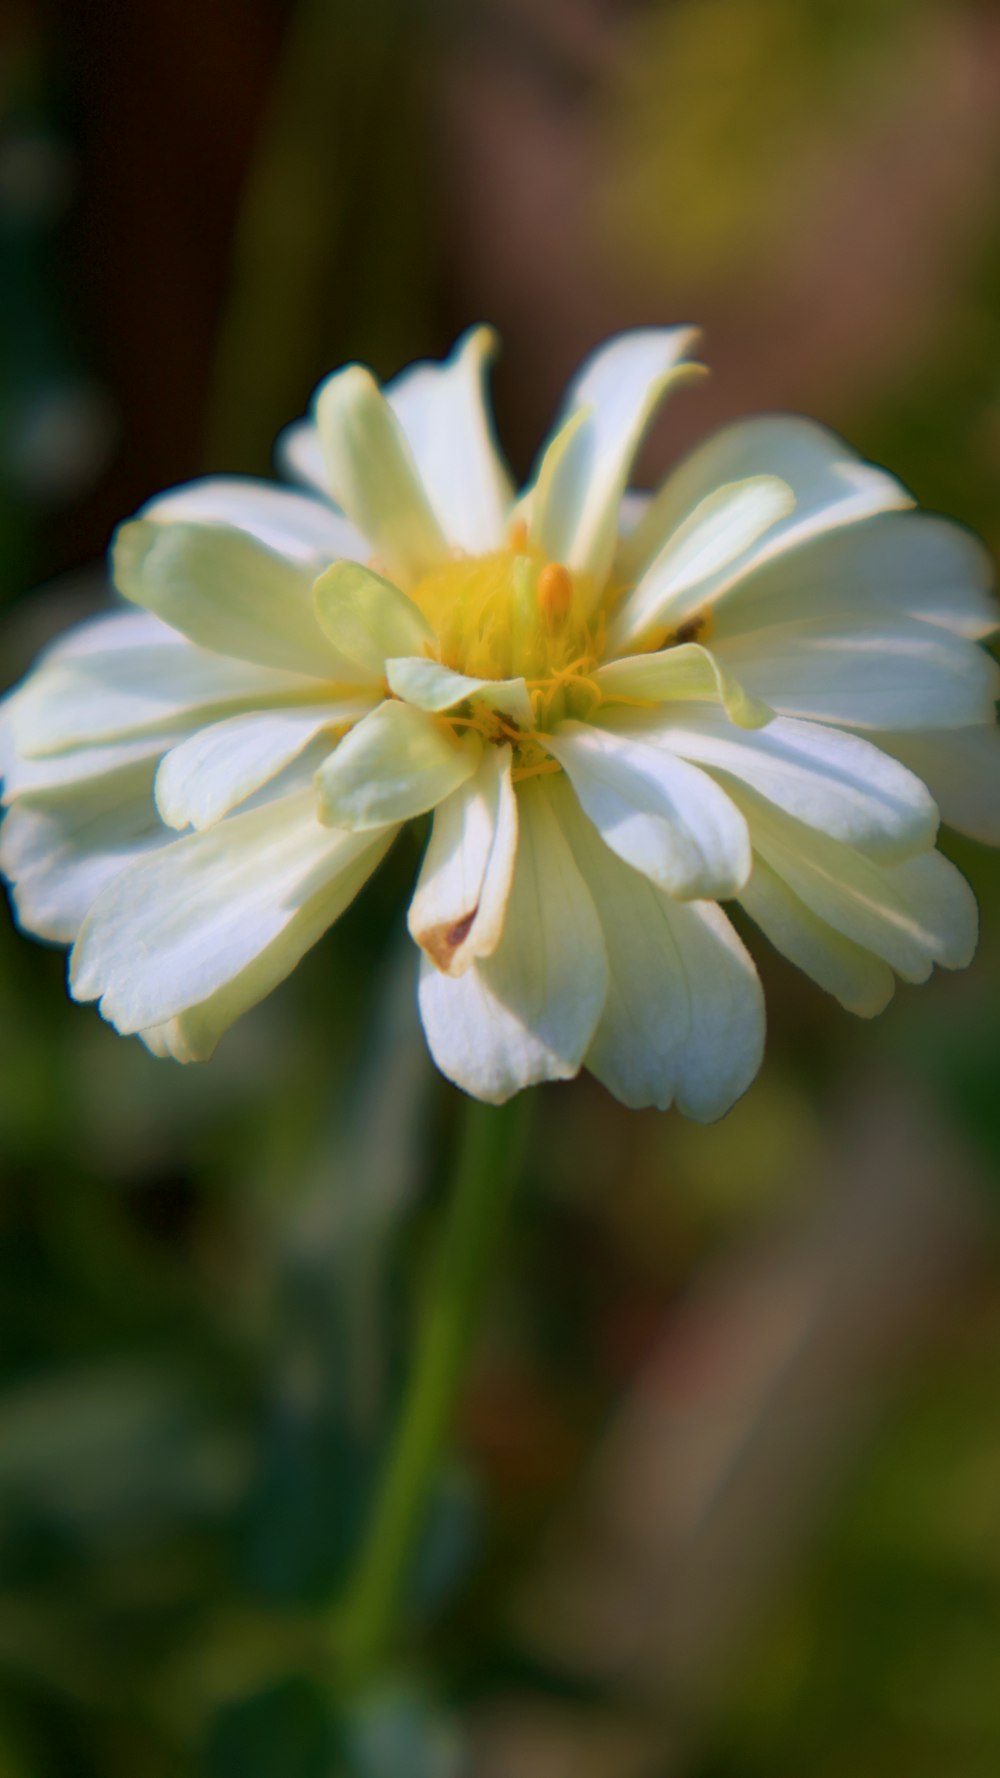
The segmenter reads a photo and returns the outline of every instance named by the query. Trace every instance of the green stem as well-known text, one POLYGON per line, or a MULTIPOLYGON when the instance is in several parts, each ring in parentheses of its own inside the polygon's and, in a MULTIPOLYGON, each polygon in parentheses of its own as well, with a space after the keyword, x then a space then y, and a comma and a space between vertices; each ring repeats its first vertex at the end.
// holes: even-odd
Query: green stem
POLYGON ((412 1376, 354 1576, 338 1618, 337 1648, 346 1682, 356 1686, 377 1670, 390 1645, 399 1602, 428 1510, 444 1444, 448 1436, 475 1321, 500 1227, 520 1168, 530 1094, 522 1094, 500 1110, 470 1100, 464 1101, 456 1164, 443 1211, 443 1224, 425 1295, 412 1376))

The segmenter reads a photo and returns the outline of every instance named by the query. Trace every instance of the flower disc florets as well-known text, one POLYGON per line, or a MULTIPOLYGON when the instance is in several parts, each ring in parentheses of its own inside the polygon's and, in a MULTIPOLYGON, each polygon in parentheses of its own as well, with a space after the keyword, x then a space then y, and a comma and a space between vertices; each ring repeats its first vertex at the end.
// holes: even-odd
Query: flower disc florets
POLYGON ((602 656, 605 621, 603 610, 585 616, 594 603, 590 579, 548 560, 529 544, 523 522, 517 523, 509 546, 480 556, 457 555, 412 586, 409 596, 427 618, 436 639, 426 647, 426 655, 459 674, 490 681, 525 680, 533 718, 530 727, 474 698, 452 715, 454 726, 476 726, 486 739, 513 744, 516 770, 538 766, 538 736, 564 717, 591 717, 604 700, 593 676, 602 656))

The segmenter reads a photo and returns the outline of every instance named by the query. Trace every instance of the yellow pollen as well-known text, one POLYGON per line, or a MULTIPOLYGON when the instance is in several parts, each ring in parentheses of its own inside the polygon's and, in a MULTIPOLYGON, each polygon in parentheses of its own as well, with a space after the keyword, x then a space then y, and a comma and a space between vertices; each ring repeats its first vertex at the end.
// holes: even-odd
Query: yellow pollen
POLYGON ((573 586, 571 576, 567 568, 557 563, 547 563, 541 570, 538 577, 537 592, 538 603, 543 621, 550 630, 556 628, 569 614, 573 601, 573 586))
POLYGON ((441 719, 457 731, 478 730, 485 742, 513 745, 517 777, 559 770, 545 749, 546 734, 563 718, 588 718, 604 700, 593 676, 603 653, 604 619, 600 612, 591 613, 591 587, 580 574, 547 559, 528 543, 523 527, 514 527, 512 545, 480 556, 454 555, 408 590, 430 625, 435 637, 424 646, 428 655, 454 671, 482 680, 525 679, 532 711, 530 724, 500 713, 484 698, 474 696, 441 719))
POLYGON ((427 651, 449 668, 470 676, 487 679, 523 677, 535 683, 562 685, 567 676, 592 673, 600 654, 600 623, 587 616, 582 579, 560 564, 549 562, 535 548, 504 548, 479 556, 455 555, 410 589, 410 595, 427 619, 436 636, 427 651))

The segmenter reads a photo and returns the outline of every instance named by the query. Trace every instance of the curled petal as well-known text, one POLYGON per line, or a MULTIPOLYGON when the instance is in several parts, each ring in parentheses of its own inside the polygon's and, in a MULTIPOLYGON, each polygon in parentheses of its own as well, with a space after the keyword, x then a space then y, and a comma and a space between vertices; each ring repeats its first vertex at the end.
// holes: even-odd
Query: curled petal
POLYGON ((641 646, 658 646, 666 634, 679 628, 711 603, 721 590, 752 562, 757 548, 794 509, 794 496, 789 486, 777 476, 755 475, 738 482, 723 484, 702 498, 689 515, 668 536, 661 549, 622 599, 609 627, 608 646, 614 651, 641 646))
POLYGON ((547 741, 548 748, 563 766, 582 807, 612 851, 667 892, 682 899, 723 898, 736 894, 748 877, 751 866, 750 844, 745 819, 727 794, 704 773, 639 735, 567 721, 547 741))
POLYGON ((375 708, 344 738, 316 774, 320 818, 326 825, 359 831, 409 819, 432 809, 474 774, 483 748, 477 735, 470 733, 459 741, 446 725, 407 704, 388 700, 375 708))
POLYGON ((875 514, 913 507, 913 499, 895 478, 860 458, 843 441, 821 426, 800 417, 777 415, 738 421, 710 436, 668 476, 631 533, 620 557, 619 570, 625 582, 637 581, 700 504, 728 484, 762 476, 777 478, 789 487, 793 500, 783 520, 761 534, 760 544, 751 559, 738 563, 741 573, 821 535, 861 521, 875 514))
POLYGON ((608 662, 596 670, 592 678, 606 700, 613 702, 617 699, 670 703, 678 701, 717 699, 731 722, 741 727, 756 729, 768 723, 775 714, 767 705, 748 696, 734 675, 726 669, 709 649, 691 641, 652 653, 636 654, 608 662))
POLYGON ((18 800, 0 823, 0 869, 9 880, 19 925, 37 936, 60 943, 73 943, 87 912, 98 896, 130 863, 167 844, 172 837, 159 820, 151 794, 156 756, 124 761, 94 777, 46 790, 44 795, 18 800))
POLYGON ((359 677, 333 648, 319 626, 313 604, 314 569, 263 544, 247 532, 218 524, 138 519, 119 527, 111 553, 115 582, 121 592, 202 647, 263 666, 334 680, 359 677))
POLYGON ((740 895, 741 904, 774 947, 850 1012, 862 1017, 873 1017, 885 1009, 894 994, 895 980, 890 966, 874 953, 846 937, 815 913, 759 855, 750 879, 740 895))
POLYGON ((543 1080, 570 1078, 579 1071, 604 1004, 608 980, 607 958, 597 912, 539 779, 525 782, 518 791, 520 840, 503 935, 492 955, 471 965, 458 979, 443 973, 426 955, 422 956, 419 997, 421 1015, 430 1051, 442 1072, 467 1092, 488 1103, 501 1103, 523 1088, 543 1080))
POLYGON ((424 489, 402 426, 370 372, 356 364, 335 373, 321 385, 315 400, 315 415, 331 490, 334 498, 384 563, 391 578, 409 585, 447 556, 447 543, 424 489))
POLYGON ((764 701, 782 714, 870 730, 907 728, 948 729, 992 721, 1000 687, 1000 666, 981 647, 935 624, 904 618, 860 623, 848 612, 840 622, 792 622, 735 637, 715 636, 712 647, 722 664, 736 675, 748 693, 764 701))
POLYGON ((419 651, 434 640, 434 632, 417 606, 389 580, 357 564, 338 561, 319 578, 313 591, 319 625, 339 653, 379 680, 384 675, 386 658, 419 651))
POLYGON ((71 991, 77 1000, 100 999, 100 1012, 125 1034, 145 1031, 214 1001, 213 1026, 215 1034, 284 978, 348 904, 390 845, 395 829, 362 835, 330 831, 316 821, 314 794, 308 789, 227 819, 206 832, 177 839, 152 856, 127 867, 97 899, 82 926, 71 959, 71 991))
POLYGON ((315 575, 335 559, 363 559, 368 553, 364 538, 329 503, 250 477, 207 477, 176 487, 150 501, 141 510, 140 518, 162 522, 211 522, 247 532, 265 546, 305 565, 315 575))
POLYGON ((557 782, 550 792, 600 916, 609 963, 609 986, 606 1003, 586 1057, 586 1065, 625 1105, 667 1108, 674 1102, 685 1115, 709 1122, 723 1115, 753 1080, 762 1060, 765 1026, 763 996, 753 962, 720 908, 708 902, 678 903, 618 859, 581 813, 567 787, 557 782))
POLYGON ((432 833, 408 916, 408 927, 415 941, 440 970, 453 977, 462 974, 476 958, 488 957, 496 948, 502 933, 513 877, 518 835, 517 801, 511 778, 511 748, 486 747, 477 773, 450 795, 435 811, 432 833))
POLYGON ((89 749, 176 733, 224 715, 257 707, 319 702, 330 695, 325 680, 232 658, 197 646, 154 617, 136 612, 117 614, 82 625, 48 653, 7 702, 7 720, 12 744, 18 756, 40 760, 81 748, 89 749))
POLYGON ((430 659, 405 658, 386 661, 387 683, 395 695, 425 711, 436 713, 449 710, 469 700, 474 700, 497 712, 510 716, 517 725, 525 729, 533 728, 534 715, 525 679, 490 680, 461 674, 430 659))
POLYGON ((995 722, 963 728, 924 732, 879 732, 877 745, 901 761, 925 782, 945 822, 962 833, 989 845, 1000 845, 1000 731, 995 722))
POLYGON ((571 387, 558 426, 544 453, 529 501, 531 538, 546 556, 588 575, 597 593, 608 576, 617 542, 619 509, 633 463, 650 421, 669 388, 702 371, 685 357, 697 340, 698 330, 689 326, 666 329, 639 329, 617 336, 593 355, 571 387))
POLYGON ((650 742, 667 746, 683 758, 709 770, 725 785, 740 781, 793 817, 881 860, 890 862, 933 846, 939 813, 923 781, 865 739, 817 724, 777 718, 765 729, 752 732, 735 729, 715 706, 691 705, 683 713, 658 719, 634 718, 637 731, 650 742))
POLYGON ((386 387, 386 396, 403 429, 437 522, 449 543, 472 554, 489 552, 503 544, 514 492, 494 435, 485 386, 487 368, 497 350, 497 337, 490 327, 470 328, 444 363, 424 362, 413 365, 386 387))
POLYGON ((755 850, 774 873, 812 913, 856 945, 882 959, 906 982, 925 982, 935 963, 947 968, 965 968, 974 952, 979 932, 976 902, 963 876, 938 852, 929 852, 896 864, 880 865, 861 852, 792 819, 744 791, 734 791, 748 816, 755 850))
POLYGON ((352 700, 312 707, 246 713, 230 717, 201 729, 172 748, 163 759, 156 776, 155 795, 161 819, 171 828, 208 828, 278 776, 293 761, 297 759, 317 736, 327 733, 332 746, 334 734, 363 717, 371 707, 370 701, 352 700))

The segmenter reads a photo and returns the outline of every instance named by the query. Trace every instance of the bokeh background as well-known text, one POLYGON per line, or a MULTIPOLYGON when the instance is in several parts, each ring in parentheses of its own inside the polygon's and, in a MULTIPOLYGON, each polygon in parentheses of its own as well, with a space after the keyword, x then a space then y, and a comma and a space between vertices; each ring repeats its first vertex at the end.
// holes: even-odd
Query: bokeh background
MULTIPOLYGON (((754 940, 771 1009, 768 1060, 757 1086, 717 1127, 624 1111, 588 1079, 542 1094, 529 1159, 463 1394, 458 1435, 412 1584, 399 1670, 346 1717, 330 1691, 329 1609, 352 1559, 406 1360, 455 1099, 421 1053, 401 913, 418 850, 400 851, 306 965, 198 1069, 157 1062, 65 999, 63 957, 0 928, 0 1778, 719 1778, 993 1778, 1000 1769, 1000 864, 973 844, 945 842, 981 897, 984 937, 974 969, 898 995, 875 1024, 854 1021, 754 940)), ((150 0, 57 6, 9 0, 0 29, 0 563, 3 682, 13 681, 48 634, 108 601, 100 561, 112 524, 155 491, 207 469, 268 472, 272 439, 330 367, 357 356, 387 375, 483 318, 502 332, 496 408, 514 466, 524 474, 569 372, 604 335, 627 324, 700 320, 713 377, 672 401, 645 453, 647 481, 718 423, 762 409, 810 412, 900 475, 923 501, 1000 540, 1000 11, 983 0, 150 0)))

